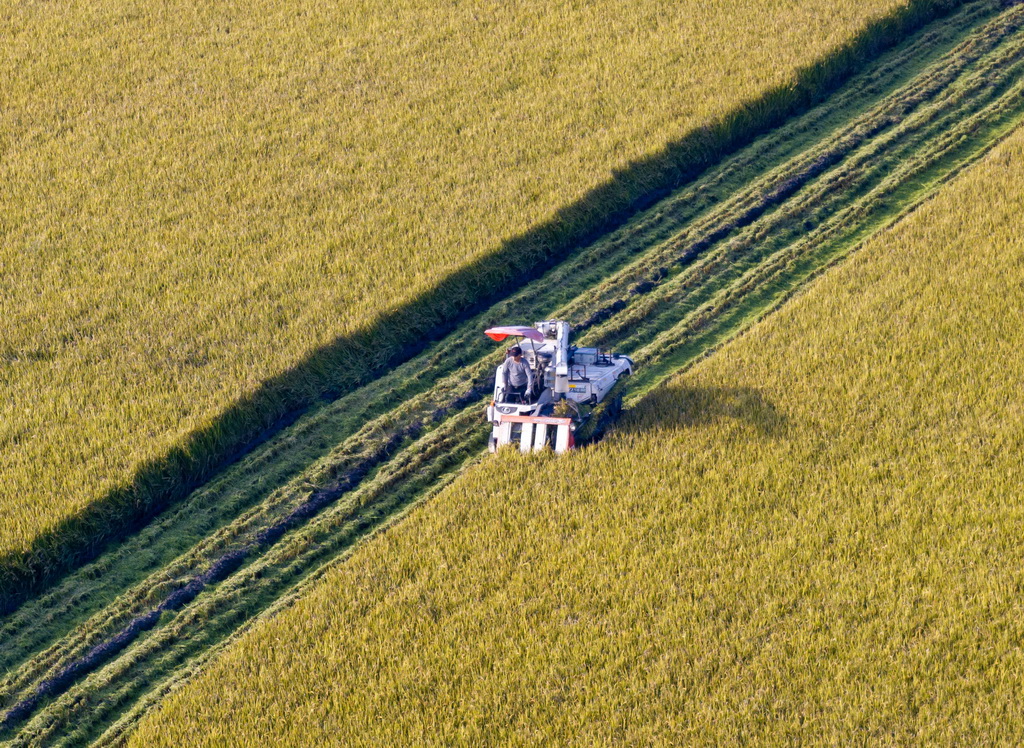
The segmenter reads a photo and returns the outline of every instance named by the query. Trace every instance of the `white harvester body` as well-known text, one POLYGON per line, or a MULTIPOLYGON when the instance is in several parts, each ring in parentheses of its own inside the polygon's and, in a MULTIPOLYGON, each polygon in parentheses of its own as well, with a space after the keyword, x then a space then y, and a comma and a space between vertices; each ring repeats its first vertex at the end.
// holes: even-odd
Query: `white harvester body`
POLYGON ((517 337, 525 361, 533 372, 534 388, 523 396, 513 395, 504 380, 504 362, 496 370, 493 400, 487 408, 487 418, 493 424, 489 447, 492 452, 504 445, 516 443, 524 453, 551 446, 560 454, 575 446, 574 433, 592 407, 603 401, 621 377, 633 373, 633 361, 627 356, 607 353, 596 348, 580 348, 570 345, 570 327, 566 321, 549 320, 535 323, 534 327, 516 326, 495 327, 485 331, 488 336, 499 342, 509 337, 517 337))

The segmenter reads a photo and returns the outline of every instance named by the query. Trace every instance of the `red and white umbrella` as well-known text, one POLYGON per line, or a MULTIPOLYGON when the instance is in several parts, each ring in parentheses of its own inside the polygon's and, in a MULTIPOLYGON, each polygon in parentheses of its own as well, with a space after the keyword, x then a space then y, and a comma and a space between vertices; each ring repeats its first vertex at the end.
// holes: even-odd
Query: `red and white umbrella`
POLYGON ((489 337, 498 342, 505 340, 508 336, 524 337, 539 342, 543 342, 544 338, 543 334, 534 328, 527 326, 500 326, 485 330, 485 334, 489 337))

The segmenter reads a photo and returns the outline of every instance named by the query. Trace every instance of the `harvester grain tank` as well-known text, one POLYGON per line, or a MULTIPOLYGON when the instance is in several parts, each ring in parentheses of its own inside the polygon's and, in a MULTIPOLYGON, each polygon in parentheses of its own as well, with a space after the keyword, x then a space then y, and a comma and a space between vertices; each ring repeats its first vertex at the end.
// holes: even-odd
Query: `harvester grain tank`
POLYGON ((523 453, 551 446, 560 454, 574 447, 580 430, 591 423, 600 404, 620 396, 622 379, 632 373, 634 364, 628 356, 608 353, 597 348, 580 348, 570 344, 570 325, 562 320, 546 320, 527 326, 501 326, 488 329, 484 333, 498 343, 514 337, 533 375, 533 388, 520 396, 504 380, 504 363, 496 371, 493 399, 487 407, 487 419, 493 424, 489 447, 492 452, 504 445, 518 443, 523 453))

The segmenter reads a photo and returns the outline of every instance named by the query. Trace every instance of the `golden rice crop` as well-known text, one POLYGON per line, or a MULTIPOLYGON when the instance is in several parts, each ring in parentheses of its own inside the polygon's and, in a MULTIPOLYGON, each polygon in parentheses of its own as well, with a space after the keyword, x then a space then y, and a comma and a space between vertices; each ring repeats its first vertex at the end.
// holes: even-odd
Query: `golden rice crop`
MULTIPOLYGON (((357 333, 525 231, 667 143, 721 120, 766 92, 794 84, 798 69, 839 49, 871 21, 907 7, 908 0, 862 2, 753 0, 723 4, 604 0, 583 3, 511 2, 234 2, 209 4, 103 1, 46 5, 4 3, 0 125, 0 557, 25 551, 106 493, 125 485, 136 470, 202 429, 212 429, 208 440, 187 448, 182 464, 251 435, 267 422, 259 413, 220 423, 217 416, 337 337, 357 333)), ((285 408, 305 401, 337 378, 337 370, 315 370, 279 395, 285 408)), ((181 479, 171 465, 130 499, 139 502, 181 479)), ((368 354, 340 361, 338 370, 379 363, 368 354)), ((462 297, 445 300, 450 313, 468 302, 462 297)))
POLYGON ((1024 560, 1020 479, 1024 469, 1024 133, 1019 131, 976 166, 746 335, 642 401, 611 439, 563 458, 507 454, 485 461, 325 576, 304 599, 253 629, 141 724, 135 745, 482 744, 943 743, 1021 743, 1024 560))

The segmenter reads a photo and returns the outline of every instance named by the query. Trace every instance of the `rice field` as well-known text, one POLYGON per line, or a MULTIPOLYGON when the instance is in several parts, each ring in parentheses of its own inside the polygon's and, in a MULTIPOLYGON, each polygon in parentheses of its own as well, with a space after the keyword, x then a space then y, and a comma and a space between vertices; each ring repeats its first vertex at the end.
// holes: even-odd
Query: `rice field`
POLYGON ((1024 461, 1024 331, 1024 132, 1018 131, 983 160, 745 335, 643 399, 604 443, 560 459, 507 453, 485 461, 324 576, 305 597, 245 634, 197 678, 171 695, 134 733, 134 745, 476 744, 481 742, 574 744, 787 743, 1021 743, 1022 611, 1024 506, 1017 497, 1024 461))
POLYGON ((165 513, 6 615, 0 605, 0 742, 18 745, 118 744, 166 694, 182 685, 265 611, 279 610, 310 591, 320 576, 380 529, 438 493, 480 455, 488 431, 479 420, 498 351, 479 331, 496 320, 561 317, 573 320, 578 341, 629 352, 640 366, 627 392, 630 402, 711 352, 786 301, 800 286, 859 246, 864 238, 897 220, 1012 131, 1024 116, 1024 9, 993 1, 970 4, 910 34, 814 107, 757 139, 514 293, 461 324, 443 339, 387 374, 303 415, 165 513))
MULTIPOLYGON (((568 5, 534 2, 476 4, 259 1, 211 5, 100 1, 46 7, 6 4, 0 62, 7 74, 0 95, 0 456, 0 588, 45 574, 208 477, 213 466, 289 412, 326 391, 342 392, 388 365, 413 334, 457 318, 471 304, 560 253, 612 215, 713 156, 726 143, 780 117, 851 63, 844 50, 870 23, 952 3, 748 0, 722 5, 604 0, 568 5), (479 264, 503 250, 502 263, 479 264), (817 62, 815 78, 799 71, 817 62), (459 283, 443 285, 460 268, 459 283)), ((880 37, 901 27, 896 21, 878 26, 880 37)))

